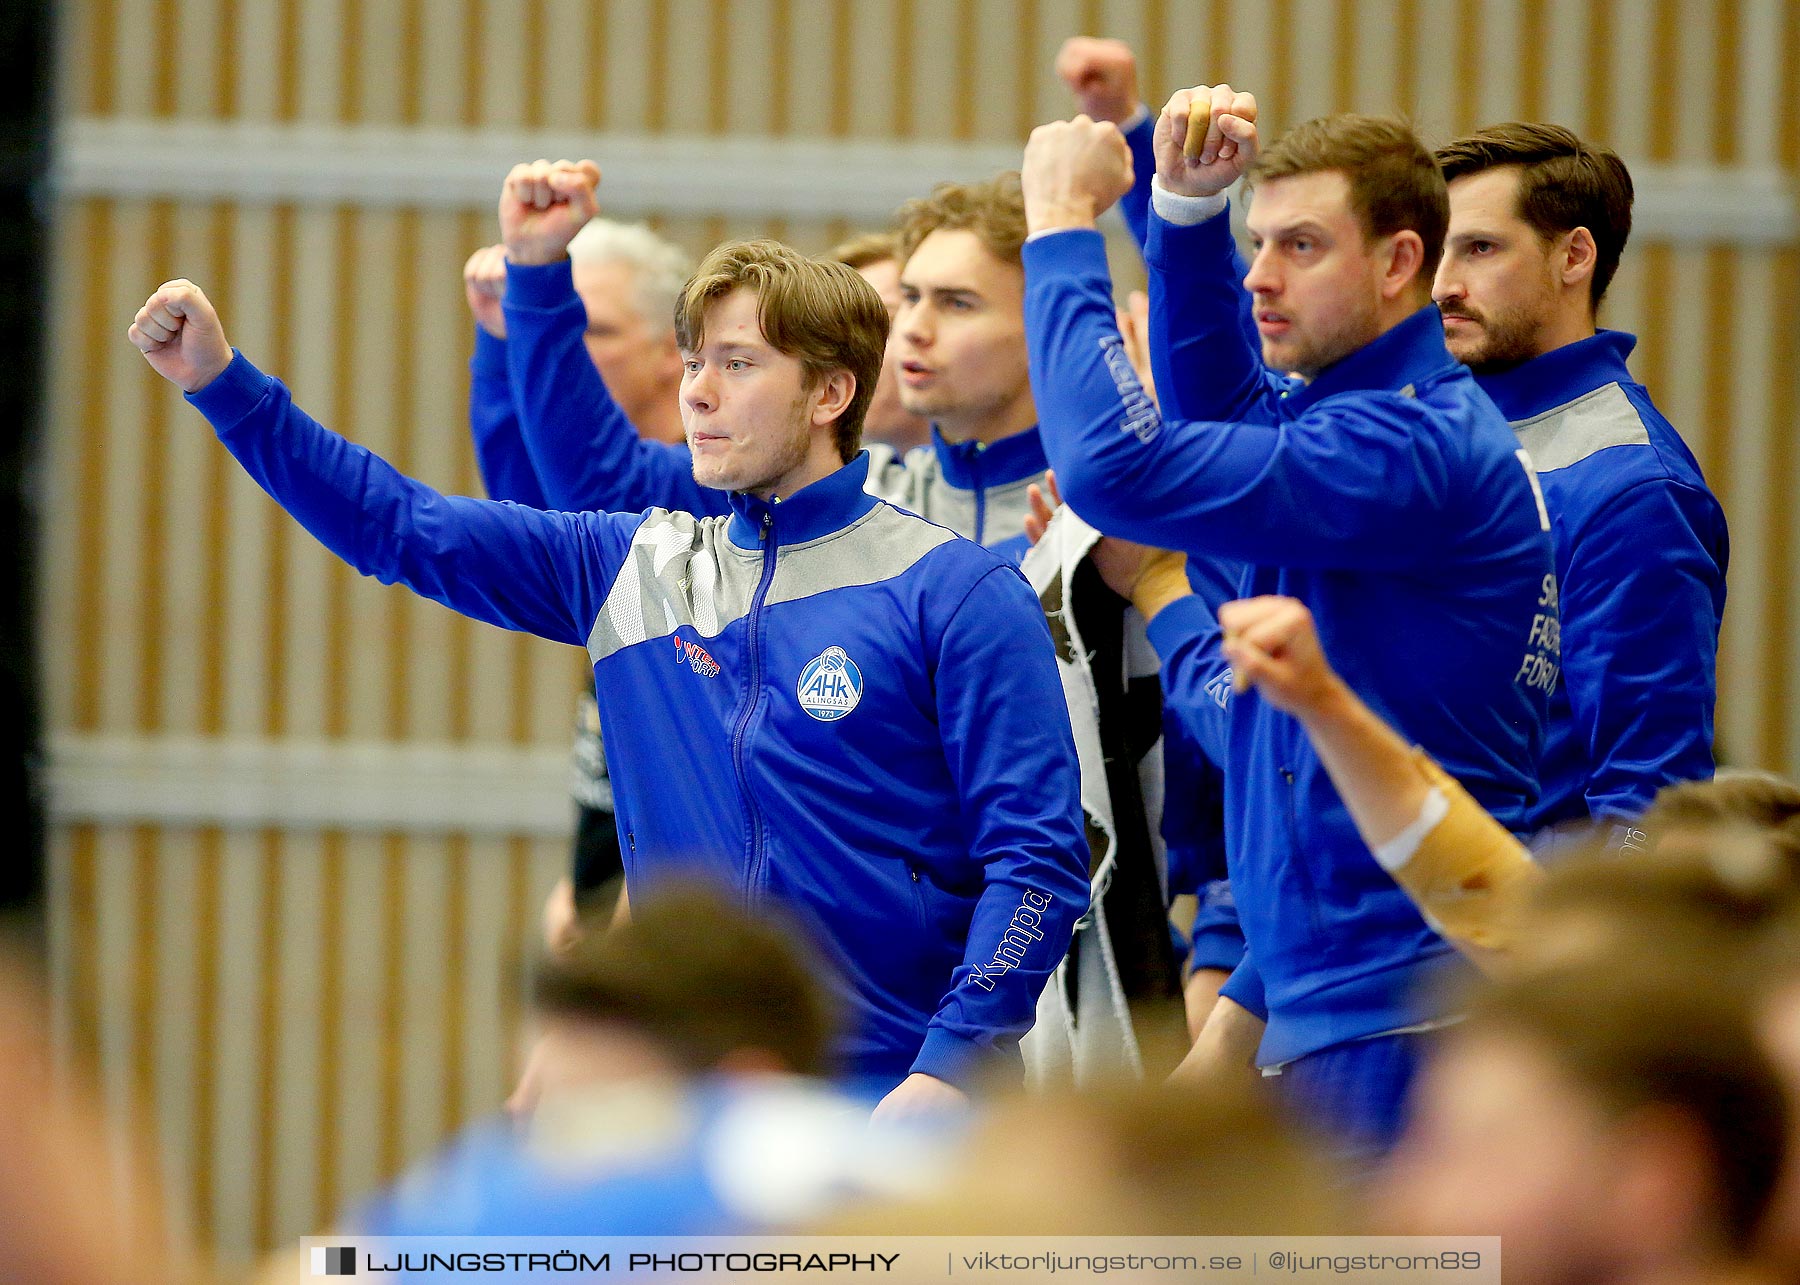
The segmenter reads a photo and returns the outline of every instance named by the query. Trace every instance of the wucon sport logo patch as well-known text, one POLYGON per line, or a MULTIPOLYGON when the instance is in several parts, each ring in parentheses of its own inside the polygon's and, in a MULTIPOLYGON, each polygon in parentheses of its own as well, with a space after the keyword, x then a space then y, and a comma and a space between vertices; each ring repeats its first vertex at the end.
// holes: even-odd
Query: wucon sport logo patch
POLYGON ((801 672, 797 688, 798 701, 804 710, 815 719, 829 722, 842 718, 854 709, 860 700, 863 688, 863 680, 859 669, 842 648, 833 645, 805 665, 801 672))

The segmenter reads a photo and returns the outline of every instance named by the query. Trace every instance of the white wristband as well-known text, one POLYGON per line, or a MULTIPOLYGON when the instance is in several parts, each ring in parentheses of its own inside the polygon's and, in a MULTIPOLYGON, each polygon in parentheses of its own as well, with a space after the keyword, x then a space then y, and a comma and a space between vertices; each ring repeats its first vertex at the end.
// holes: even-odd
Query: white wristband
POLYGON ((1427 796, 1418 817, 1395 837, 1372 849, 1374 857, 1384 870, 1391 874, 1402 868, 1411 860, 1426 837, 1447 815, 1450 807, 1448 798, 1440 788, 1432 786, 1427 796))
POLYGON ((1226 209, 1228 202, 1226 194, 1222 192, 1209 196, 1190 196, 1174 193, 1165 188, 1158 175, 1152 179, 1151 205, 1156 214, 1166 222, 1179 226, 1193 226, 1215 217, 1226 209))

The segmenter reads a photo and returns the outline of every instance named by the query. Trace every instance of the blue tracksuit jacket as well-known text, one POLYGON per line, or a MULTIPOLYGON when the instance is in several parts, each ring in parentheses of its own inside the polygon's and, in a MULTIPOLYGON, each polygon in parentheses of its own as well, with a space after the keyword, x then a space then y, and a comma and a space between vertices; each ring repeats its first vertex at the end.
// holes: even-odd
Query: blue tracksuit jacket
POLYGON ((854 1027, 841 1059, 852 1074, 895 1083, 913 1070, 964 1083, 980 1069, 1018 1063, 1016 1045, 1089 897, 1075 754, 1046 621, 1022 575, 999 556, 864 493, 865 458, 775 504, 733 494, 731 516, 543 512, 508 503, 442 496, 322 427, 293 405, 285 387, 237 356, 223 376, 191 398, 253 478, 328 547, 362 573, 405 585, 472 618, 588 648, 613 775, 628 884, 635 897, 674 879, 700 878, 794 913, 830 958, 854 1027))
MULTIPOLYGON (((1119 348, 1101 237, 1071 230, 1026 245, 1028 338, 1047 454, 1072 505, 1092 523, 1126 538, 1249 562, 1243 593, 1294 595, 1313 609, 1325 648, 1348 683, 1382 716, 1437 757, 1506 825, 1522 829, 1535 803, 1547 688, 1556 674, 1555 582, 1548 520, 1530 468, 1503 418, 1446 351, 1436 309, 1426 308, 1305 385, 1271 376, 1242 331, 1236 302, 1195 312, 1184 297, 1221 298, 1237 284, 1225 215, 1189 229, 1151 222, 1152 294, 1176 305, 1153 317, 1163 415, 1144 397, 1119 348), (1209 383, 1236 422, 1184 419, 1181 407, 1209 383), (1203 343, 1180 326, 1206 326, 1203 343)), ((1415 991, 1421 974, 1450 951, 1368 853, 1298 723, 1252 696, 1226 699, 1216 648, 1202 648, 1216 672, 1208 681, 1178 671, 1165 682, 1173 700, 1197 698, 1227 774, 1226 830, 1231 879, 1249 950, 1241 986, 1263 983, 1270 1022, 1259 1060, 1274 1064, 1434 1015, 1415 991)), ((1204 602, 1189 598, 1157 615, 1150 636, 1167 661, 1211 626, 1204 602)))
POLYGON ((1626 367, 1634 336, 1606 331, 1477 381, 1504 413, 1535 464, 1553 526, 1564 638, 1562 681, 1551 695, 1548 731, 1540 772, 1544 794, 1530 824, 1536 829, 1590 819, 1614 822, 1614 844, 1636 833, 1628 826, 1665 784, 1711 777, 1717 643, 1725 602, 1728 541, 1725 519, 1692 454, 1626 367))
MULTIPOLYGON (((584 345, 586 316, 567 260, 540 266, 509 265, 505 306, 508 340, 478 336, 471 403, 477 457, 490 494, 524 500, 529 491, 508 490, 529 474, 548 507, 571 510, 636 511, 657 506, 707 516, 730 512, 725 493, 695 483, 687 445, 642 441, 608 392, 584 345), (512 396, 505 401, 493 378, 503 360, 512 396), (517 414, 509 423, 502 418, 502 407, 517 414)), ((901 455, 884 446, 871 446, 867 485, 872 494, 1018 560, 1026 547, 1022 532, 1029 484, 1040 480, 1047 466, 1036 428, 988 444, 947 442, 933 430, 933 444, 901 455)))

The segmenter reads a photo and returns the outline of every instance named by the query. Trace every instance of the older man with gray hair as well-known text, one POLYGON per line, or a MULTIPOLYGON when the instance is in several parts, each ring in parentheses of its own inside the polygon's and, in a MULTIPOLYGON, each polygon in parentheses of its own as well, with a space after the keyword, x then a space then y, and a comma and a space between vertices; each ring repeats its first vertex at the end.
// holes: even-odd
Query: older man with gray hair
MULTIPOLYGON (((686 253, 642 224, 595 218, 585 225, 569 245, 575 287, 587 315, 582 341, 618 411, 645 440, 683 441, 678 402, 682 365, 673 327, 674 307, 693 265, 686 253)), ((551 509, 519 425, 520 409, 508 368, 505 313, 506 259, 502 244, 477 249, 463 268, 466 298, 477 323, 471 370, 470 420, 477 461, 489 497, 551 509)), ((558 884, 545 908, 545 933, 552 947, 567 943, 576 928, 577 906, 608 904, 623 875, 612 797, 594 697, 584 692, 577 706, 571 785, 577 815, 571 876, 558 884)))

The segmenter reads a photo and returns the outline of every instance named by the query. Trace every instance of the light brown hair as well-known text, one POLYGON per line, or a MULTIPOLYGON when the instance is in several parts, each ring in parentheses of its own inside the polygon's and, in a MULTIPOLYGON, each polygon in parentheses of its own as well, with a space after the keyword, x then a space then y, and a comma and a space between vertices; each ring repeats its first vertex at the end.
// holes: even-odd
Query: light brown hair
POLYGON ((1597 308, 1615 273, 1630 232, 1634 189, 1629 172, 1617 154, 1607 148, 1588 145, 1570 130, 1554 124, 1511 122, 1490 126, 1439 148, 1436 154, 1447 182, 1498 167, 1519 166, 1518 215, 1543 241, 1584 226, 1594 237, 1596 256, 1590 287, 1591 304, 1597 308))
POLYGON ((910 200, 901 207, 896 216, 901 262, 908 260, 930 233, 940 230, 967 230, 974 234, 989 253, 1002 262, 1016 266, 1022 263, 1021 250, 1028 233, 1020 177, 1017 171, 1007 171, 989 180, 971 183, 943 183, 934 188, 930 196, 910 200))
POLYGON ((1800 882, 1800 786, 1772 774, 1736 772, 1709 780, 1677 783, 1661 790, 1639 824, 1662 846, 1673 837, 1699 836, 1722 830, 1749 830, 1760 836, 1790 869, 1796 882, 1800 882))
POLYGON ((858 270, 883 262, 901 259, 899 236, 891 231, 861 233, 841 242, 829 251, 828 258, 858 270))
POLYGON ((844 263, 814 260, 772 239, 724 243, 708 254, 684 289, 676 307, 676 339, 683 352, 695 352, 703 342, 706 309, 742 286, 757 293, 757 320, 763 337, 775 350, 801 361, 808 391, 836 370, 848 370, 855 382, 853 397, 832 428, 841 459, 851 461, 860 449, 864 419, 878 380, 890 326, 888 313, 878 294, 859 273, 844 263))
POLYGON ((1407 123, 1397 119, 1345 113, 1310 120, 1286 132, 1256 160, 1247 174, 1246 188, 1277 179, 1324 172, 1341 172, 1348 182, 1350 207, 1369 242, 1405 230, 1415 230, 1423 244, 1423 259, 1417 279, 1429 287, 1440 258, 1448 224, 1448 201, 1444 178, 1436 160, 1407 123))

